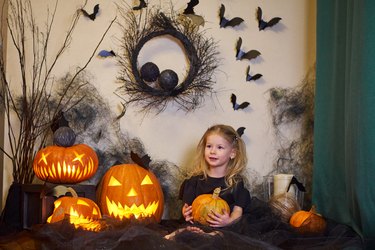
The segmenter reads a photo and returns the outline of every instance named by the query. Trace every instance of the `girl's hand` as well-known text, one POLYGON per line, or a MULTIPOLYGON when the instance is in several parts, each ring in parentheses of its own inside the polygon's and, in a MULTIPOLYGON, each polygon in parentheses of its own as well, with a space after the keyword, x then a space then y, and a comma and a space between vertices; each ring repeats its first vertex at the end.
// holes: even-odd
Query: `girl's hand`
POLYGON ((190 222, 192 225, 193 223, 192 210, 192 206, 185 203, 183 207, 182 208, 182 213, 185 219, 185 221, 190 222))
POLYGON ((235 222, 236 221, 241 217, 243 212, 242 208, 238 206, 234 206, 232 213, 230 214, 224 210, 223 209, 222 214, 211 211, 213 212, 209 214, 208 215, 210 219, 207 219, 207 221, 210 225, 212 227, 224 227, 235 222))
POLYGON ((209 219, 207 219, 207 221, 211 227, 223 227, 231 223, 232 221, 229 213, 223 209, 222 214, 212 211, 208 215, 209 219))

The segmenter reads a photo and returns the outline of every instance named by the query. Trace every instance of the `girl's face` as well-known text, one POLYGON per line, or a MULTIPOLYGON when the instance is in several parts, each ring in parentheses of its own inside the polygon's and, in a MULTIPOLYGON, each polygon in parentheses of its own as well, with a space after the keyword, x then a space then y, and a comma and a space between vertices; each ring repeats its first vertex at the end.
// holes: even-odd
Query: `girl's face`
POLYGON ((210 167, 210 169, 215 168, 222 168, 226 169, 228 163, 231 158, 235 157, 235 150, 230 142, 229 142, 221 136, 217 134, 211 134, 207 136, 207 138, 205 147, 205 151, 204 153, 206 162, 207 162, 210 167))

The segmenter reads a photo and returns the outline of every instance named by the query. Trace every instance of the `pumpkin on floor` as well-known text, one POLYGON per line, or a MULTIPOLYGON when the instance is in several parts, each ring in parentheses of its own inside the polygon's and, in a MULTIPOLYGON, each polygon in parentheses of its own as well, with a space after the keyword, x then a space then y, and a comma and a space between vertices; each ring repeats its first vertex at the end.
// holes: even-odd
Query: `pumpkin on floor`
POLYGON ((47 219, 47 223, 53 223, 61 221, 66 219, 77 228, 81 228, 85 230, 94 231, 100 231, 100 224, 99 220, 102 218, 100 210, 98 206, 95 202, 90 199, 82 197, 78 197, 77 193, 70 187, 66 189, 68 189, 73 196, 64 196, 57 199, 54 203, 54 210, 51 216, 47 219))
POLYGON ((150 171, 136 164, 119 164, 121 165, 112 166, 105 174, 102 179, 97 192, 99 206, 103 214, 121 221, 135 221, 143 223, 160 222, 163 213, 164 205, 164 196, 159 182, 156 176, 150 171))
POLYGON ((71 133, 75 133, 70 128, 66 127, 61 127, 54 132, 54 143, 57 145, 48 146, 38 151, 34 158, 33 169, 36 176, 43 181, 60 184, 78 183, 89 179, 96 173, 98 166, 98 158, 95 151, 92 148, 85 144, 79 144, 73 145, 76 137, 71 133))
POLYGON ((298 232, 302 234, 320 234, 324 232, 326 227, 326 221, 321 215, 316 213, 314 205, 310 210, 311 211, 307 211, 301 210, 293 214, 291 218, 290 219, 290 225, 298 232))
POLYGON ((219 197, 219 195, 221 190, 220 186, 214 190, 213 194, 202 194, 195 198, 192 204, 192 212, 193 220, 200 223, 204 225, 210 225, 207 221, 208 218, 209 220, 208 214, 213 213, 210 211, 213 211, 217 213, 223 214, 223 210, 227 212, 228 213, 230 213, 230 209, 228 204, 226 201, 219 197))

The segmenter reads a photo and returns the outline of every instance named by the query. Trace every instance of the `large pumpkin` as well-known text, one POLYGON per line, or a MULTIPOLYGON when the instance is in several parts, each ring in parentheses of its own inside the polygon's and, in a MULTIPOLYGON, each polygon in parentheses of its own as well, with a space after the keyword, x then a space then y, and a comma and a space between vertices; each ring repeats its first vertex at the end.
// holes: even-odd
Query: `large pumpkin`
POLYGON ((195 198, 192 204, 192 212, 193 220, 200 223, 204 225, 210 225, 207 221, 208 218, 209 220, 208 214, 212 213, 212 211, 216 212, 217 213, 223 214, 223 210, 229 213, 230 211, 229 205, 226 201, 219 197, 219 196, 221 189, 220 187, 214 190, 213 194, 202 194, 195 198))
POLYGON ((98 193, 98 203, 103 215, 108 215, 114 218, 122 221, 129 220, 136 220, 143 223, 152 222, 160 222, 163 213, 164 205, 164 196, 159 182, 157 178, 153 173, 142 167, 136 164, 122 164, 120 165, 112 166, 104 175, 99 186, 98 193))
POLYGON ((95 202, 90 199, 82 197, 78 197, 75 191, 70 193, 73 193, 73 197, 68 196, 64 196, 57 199, 54 203, 54 210, 51 216, 47 219, 47 223, 54 223, 66 219, 77 228, 82 228, 86 230, 95 231, 100 231, 100 224, 98 221, 101 217, 101 213, 99 208, 95 202))
POLYGON ((309 211, 300 210, 292 215, 289 222, 292 227, 298 232, 302 234, 318 234, 323 233, 326 227, 326 220, 320 215, 316 213, 314 205, 309 211))

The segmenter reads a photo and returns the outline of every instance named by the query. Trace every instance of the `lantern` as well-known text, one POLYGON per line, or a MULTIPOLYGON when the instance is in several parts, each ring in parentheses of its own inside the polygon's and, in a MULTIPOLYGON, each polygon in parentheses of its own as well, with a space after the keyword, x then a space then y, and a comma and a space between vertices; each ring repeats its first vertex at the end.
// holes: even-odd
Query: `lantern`
POLYGON ((101 214, 100 210, 98 206, 95 202, 90 199, 82 197, 78 197, 75 191, 71 188, 73 197, 67 196, 62 197, 58 199, 54 202, 54 210, 51 216, 47 219, 47 223, 54 223, 60 221, 64 219, 68 219, 70 224, 74 224, 75 228, 80 228, 91 231, 100 231, 100 225, 99 221, 101 218, 101 214))
POLYGON ((163 213, 164 205, 164 196, 159 182, 157 178, 153 173, 142 167, 136 164, 122 164, 120 165, 112 166, 103 177, 99 186, 98 195, 99 206, 103 214, 110 216, 121 221, 130 220, 136 220, 143 223, 152 222, 160 222, 163 213))
POLYGON ((212 211, 216 212, 217 213, 223 214, 223 210, 227 212, 229 214, 230 210, 229 206, 226 201, 219 197, 219 196, 221 189, 220 187, 214 190, 213 194, 202 194, 195 198, 192 204, 192 214, 194 221, 198 222, 204 225, 210 225, 207 221, 208 218, 209 220, 208 214, 212 213, 212 211))
MULTIPOLYGON (((78 183, 87 180, 93 176, 97 170, 98 166, 98 158, 94 150, 86 144, 71 145, 75 141, 70 139, 68 140, 65 138, 70 137, 65 135, 59 139, 55 137, 54 141, 56 145, 48 146, 38 151, 34 159, 33 166, 34 172, 39 179, 53 183, 78 183), (69 144, 65 141, 71 142, 69 144)), ((59 131, 63 128, 59 128, 55 133, 59 131)))

